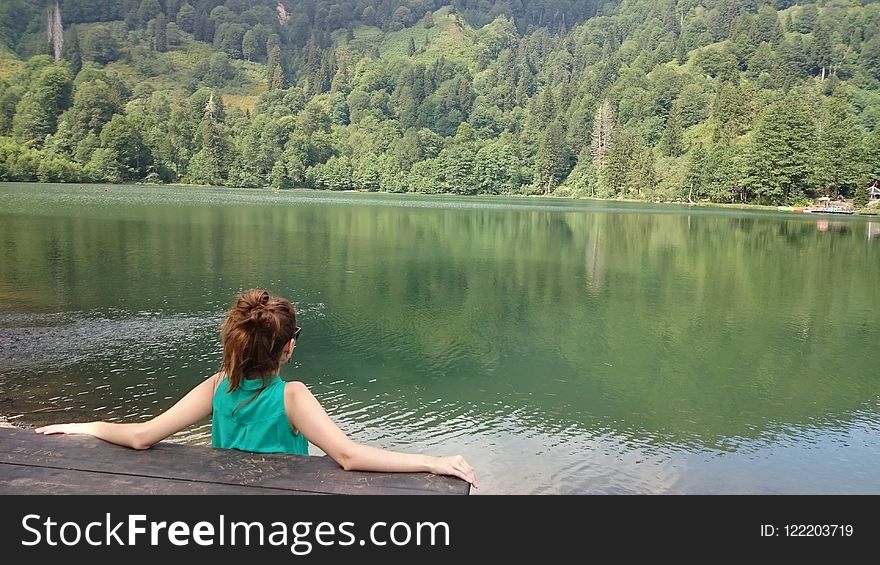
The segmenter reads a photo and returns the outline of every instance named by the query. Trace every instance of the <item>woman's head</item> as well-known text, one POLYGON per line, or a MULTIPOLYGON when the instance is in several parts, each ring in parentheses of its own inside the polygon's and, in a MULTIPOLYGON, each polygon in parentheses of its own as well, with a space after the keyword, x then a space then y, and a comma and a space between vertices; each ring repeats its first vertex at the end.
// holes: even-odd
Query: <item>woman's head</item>
POLYGON ((238 295, 221 326, 221 341, 223 349, 223 358, 221 369, 228 377, 231 391, 237 389, 242 380, 249 376, 267 375, 277 371, 285 354, 285 346, 290 343, 297 328, 295 311, 292 303, 284 298, 270 296, 267 291, 260 289, 252 289, 238 295))

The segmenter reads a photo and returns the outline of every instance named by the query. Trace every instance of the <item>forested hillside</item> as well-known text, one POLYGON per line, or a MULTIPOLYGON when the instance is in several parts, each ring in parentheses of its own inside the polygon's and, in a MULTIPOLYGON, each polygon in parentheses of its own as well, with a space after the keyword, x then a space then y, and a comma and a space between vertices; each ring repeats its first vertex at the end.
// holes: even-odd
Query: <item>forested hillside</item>
POLYGON ((768 204, 793 203, 824 194, 867 200, 867 187, 880 173, 880 2, 865 0, 774 1, 756 0, 255 0, 0 0, 0 180, 189 183, 251 187, 289 187, 482 194, 550 194, 678 201, 744 201, 768 204))

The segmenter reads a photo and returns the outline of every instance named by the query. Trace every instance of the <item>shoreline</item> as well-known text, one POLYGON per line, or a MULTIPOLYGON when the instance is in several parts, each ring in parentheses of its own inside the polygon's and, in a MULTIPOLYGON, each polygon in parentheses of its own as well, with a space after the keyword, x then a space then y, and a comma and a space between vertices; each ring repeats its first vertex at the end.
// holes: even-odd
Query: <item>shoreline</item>
MULTIPOLYGON (((622 198, 605 198, 590 196, 579 196, 548 194, 462 194, 447 192, 434 193, 371 191, 353 189, 339 190, 318 189, 306 187, 296 187, 281 189, 274 189, 267 187, 244 187, 173 183, 42 183, 30 181, 22 182, 4 181, 13 184, 56 184, 70 186, 130 186, 211 189, 216 188, 235 190, 264 191, 275 193, 291 191, 320 193, 404 195, 441 197, 445 196, 466 197, 488 197, 521 198, 525 199, 538 198, 551 198, 559 200, 579 201, 616 202, 635 204, 647 204, 680 206, 684 208, 712 208, 734 210, 781 212, 780 205, 771 205, 744 203, 734 203, 703 201, 696 202, 674 201, 659 201, 644 199, 622 198)), ((868 206, 843 216, 867 218, 880 216, 880 206, 868 206)), ((842 216, 838 214, 828 214, 828 216, 842 216)))

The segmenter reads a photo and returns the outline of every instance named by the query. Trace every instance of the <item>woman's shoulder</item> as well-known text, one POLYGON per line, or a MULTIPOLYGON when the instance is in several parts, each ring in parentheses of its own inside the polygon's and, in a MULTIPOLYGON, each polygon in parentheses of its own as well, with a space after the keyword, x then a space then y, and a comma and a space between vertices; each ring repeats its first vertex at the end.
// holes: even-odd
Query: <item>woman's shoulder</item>
POLYGON ((214 374, 206 379, 212 384, 212 391, 215 395, 220 384, 226 377, 224 372, 221 371, 214 374))
POLYGON ((311 395, 311 392, 307 386, 303 382, 299 381, 289 381, 285 383, 285 396, 289 398, 294 398, 298 396, 306 394, 311 395))
POLYGON ((294 413, 303 413, 300 411, 307 410, 313 406, 317 401, 307 386, 300 381, 290 381, 285 383, 283 398, 285 410, 290 421, 293 422, 294 413))

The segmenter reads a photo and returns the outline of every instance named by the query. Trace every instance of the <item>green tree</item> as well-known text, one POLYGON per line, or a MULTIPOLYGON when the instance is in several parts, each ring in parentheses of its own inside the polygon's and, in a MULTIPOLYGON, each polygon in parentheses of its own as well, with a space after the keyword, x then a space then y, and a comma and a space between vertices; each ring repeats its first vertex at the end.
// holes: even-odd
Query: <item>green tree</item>
POLYGON ((123 180, 121 174, 122 168, 119 161, 119 157, 113 150, 106 148, 98 148, 93 151, 89 160, 83 168, 84 175, 92 182, 120 182, 123 180))
POLYGON ((763 5, 758 9, 757 16, 754 21, 752 32, 753 42, 757 45, 763 42, 774 44, 781 40, 782 36, 782 31, 776 9, 767 5, 763 5))
POLYGON ((170 112, 170 117, 167 121, 168 128, 167 135, 168 148, 169 152, 168 159, 169 165, 174 172, 174 176, 178 178, 183 176, 187 168, 188 163, 194 152, 194 139, 197 123, 191 121, 189 112, 185 105, 179 102, 173 106, 170 112))
POLYGON ((631 196, 639 198, 644 198, 653 192, 657 183, 656 162, 653 150, 649 147, 643 145, 637 142, 636 149, 633 160, 627 171, 624 182, 624 189, 625 193, 631 196))
POLYGON ((51 120, 52 116, 46 110, 38 96, 28 91, 16 105, 16 109, 12 124, 13 137, 27 147, 41 147, 46 136, 52 131, 51 120))
POLYGON ((680 106, 676 105, 670 113, 666 125, 663 136, 661 139, 661 146, 666 154, 673 157, 678 157, 684 152, 683 137, 683 133, 680 106))
POLYGON ((572 195, 576 197, 595 197, 596 193, 598 179, 597 170, 591 155, 587 152, 583 152, 579 157, 576 165, 565 181, 565 186, 570 190, 572 195))
POLYGON ((876 34, 870 39, 861 44, 861 58, 862 64, 866 72, 873 78, 880 80, 880 34, 876 34))
POLYGON ((308 141, 300 136, 291 136, 283 152, 282 159, 285 165, 285 169, 292 186, 296 187, 305 185, 306 177, 306 171, 309 163, 308 146, 308 141))
POLYGON ((398 192, 405 192, 409 189, 406 183, 406 175, 393 155, 386 153, 379 157, 379 164, 381 168, 380 185, 380 190, 391 193, 398 192))
POLYGON ((638 155, 640 148, 634 135, 626 127, 616 127, 613 132, 609 141, 608 153, 604 162, 599 168, 597 185, 598 191, 597 195, 601 197, 614 197, 627 193, 627 180, 633 178, 629 174, 630 168, 638 155))
POLYGON ((861 133, 855 122, 855 117, 851 107, 839 88, 838 92, 824 102, 818 130, 819 136, 817 179, 831 196, 843 195, 850 196, 854 194, 856 188, 864 184, 862 174, 864 159, 861 133))
POLYGON ((687 44, 687 40, 684 34, 681 34, 678 39, 676 43, 676 60, 679 65, 683 65, 687 63, 689 53, 687 44))
POLYGON ((862 208, 866 207, 869 201, 868 187, 864 183, 856 189, 853 201, 854 206, 857 208, 862 208))
POLYGON ((154 47, 157 52, 165 52, 167 49, 167 21, 164 14, 160 13, 155 19, 154 26, 154 47))
POLYGON ((221 113, 218 101, 215 101, 214 93, 210 93, 209 98, 204 108, 203 117, 196 131, 196 135, 200 149, 193 155, 188 166, 188 176, 191 181, 196 183, 214 185, 224 185, 228 176, 230 163, 234 161, 234 154, 225 125, 221 121, 221 113))
POLYGON ((373 6, 368 5, 364 9, 361 15, 361 20, 367 25, 372 26, 376 25, 376 12, 373 6))
POLYGON ((101 148, 108 151, 101 157, 107 161, 103 166, 105 171, 112 169, 116 172, 112 176, 121 181, 144 178, 147 169, 152 163, 152 156, 138 129, 123 115, 115 115, 102 129, 100 134, 101 148))
POLYGON ((137 9, 136 27, 140 26, 161 14, 161 7, 158 0, 141 0, 138 10, 137 9))
POLYGON ((821 70, 821 78, 824 80, 831 71, 833 52, 833 42, 831 29, 821 20, 813 33, 813 58, 816 64, 821 70))
POLYGON ((742 177, 740 161, 739 146, 732 143, 715 143, 705 155, 701 180, 701 186, 700 197, 707 196, 714 202, 729 202, 733 193, 732 190, 742 177))
POLYGON ((82 168, 77 164, 56 155, 48 155, 42 151, 35 175, 35 180, 42 182, 67 182, 65 183, 79 182, 83 180, 83 175, 82 168))
POLYGON ((865 139, 863 155, 865 156, 866 170, 866 176, 870 179, 880 179, 880 125, 876 125, 871 135, 865 139))
POLYGON ((685 176, 682 197, 686 197, 688 202, 694 202, 700 199, 705 193, 705 181, 707 156, 704 147, 700 144, 692 150, 688 156, 687 166, 685 176))
POLYGON ((760 116, 747 148, 744 170, 744 186, 764 204, 781 205, 800 198, 812 192, 816 157, 816 129, 811 111, 795 92, 782 100, 771 104, 760 116))
POLYGON ((0 134, 6 134, 10 132, 12 128, 12 124, 15 113, 15 109, 25 92, 24 85, 20 84, 11 85, 4 82, 0 82, 0 134))
POLYGON ((236 23, 222 23, 217 26, 213 39, 214 48, 221 50, 230 57, 236 59, 240 59, 243 57, 242 50, 244 36, 248 29, 244 24, 236 23))
POLYGON ((120 48, 119 43, 113 28, 107 25, 99 25, 91 28, 82 36, 83 50, 86 55, 87 59, 100 64, 106 64, 115 60, 119 57, 120 48))
MULTIPOLYGON (((282 155, 283 148, 289 137, 292 124, 289 120, 283 122, 272 119, 265 115, 257 115, 238 139, 239 164, 235 167, 236 171, 235 184, 241 186, 265 186, 268 177, 271 177, 274 165, 284 166, 282 155)), ((278 188, 277 184, 272 186, 278 188)))
POLYGON ((512 136, 506 135, 496 139, 479 149, 475 158, 474 169, 477 180, 478 192, 489 194, 509 194, 514 192, 521 182, 519 171, 519 159, 512 136))
POLYGON ((725 46, 716 46, 714 45, 701 49, 696 56, 696 64, 702 73, 711 77, 726 77, 736 73, 737 69, 737 61, 735 55, 728 50, 725 46))
POLYGON ((324 163, 318 164, 314 166, 307 171, 307 178, 315 188, 334 190, 350 190, 353 186, 353 171, 350 158, 346 156, 333 156, 324 163))
POLYGON ((281 50, 276 36, 271 36, 267 43, 267 67, 269 90, 280 90, 285 88, 286 81, 281 61, 281 50))
POLYGON ((82 162, 88 161, 90 153, 97 145, 85 144, 80 152, 78 147, 91 134, 97 135, 106 123, 110 121, 115 113, 121 112, 121 103, 120 94, 103 78, 96 78, 92 80, 78 81, 86 74, 83 70, 78 78, 72 107, 62 114, 55 137, 56 144, 64 151, 71 155, 80 153, 81 157, 76 158, 82 162))
POLYGON ((326 105, 312 98, 307 104, 303 111, 297 116, 297 129, 307 136, 311 136, 317 132, 330 133, 331 119, 326 105))
POLYGON ((269 187, 276 190, 290 188, 291 184, 287 174, 287 170, 283 161, 278 161, 273 164, 269 177, 269 187))
MULTIPOLYGON (((406 177, 406 185, 410 191, 424 193, 435 193, 445 191, 446 182, 445 178, 443 162, 439 157, 417 162, 412 167, 406 177)), ((391 192, 396 192, 399 190, 393 190, 385 189, 391 192)))
POLYGON ((163 3, 164 9, 164 13, 168 16, 169 20, 175 18, 180 9, 185 2, 185 0, 165 0, 163 3))
POLYGON ((199 9, 196 13, 193 20, 192 32, 195 39, 199 41, 209 42, 213 42, 214 29, 212 21, 206 12, 207 11, 199 9))
POLYGON ((473 194, 477 192, 479 183, 475 173, 475 145, 470 143, 458 143, 444 149, 437 158, 442 170, 441 182, 437 185, 444 192, 450 192, 458 194, 473 194))
POLYGON ((67 37, 64 43, 63 57, 70 63, 72 73, 74 77, 78 74, 82 67, 82 55, 79 40, 79 36, 74 26, 71 26, 67 33, 67 37))
POLYGON ((806 4, 797 11, 793 23, 793 30, 803 34, 807 34, 812 33, 818 20, 819 12, 817 6, 814 4, 806 4))
POLYGON ((215 52, 205 61, 203 60, 195 70, 194 75, 201 83, 207 86, 218 87, 222 86, 235 77, 235 69, 230 62, 229 57, 225 52, 215 52))
POLYGON ((189 33, 193 33, 196 14, 195 9, 188 3, 184 3, 177 12, 176 19, 177 24, 182 31, 189 33))
POLYGON ((748 130, 752 116, 753 94, 746 84, 740 83, 733 84, 726 82, 722 82, 717 86, 715 96, 711 105, 711 121, 714 126, 713 133, 713 140, 726 142, 742 135, 748 130))
POLYGON ((249 29, 245 33, 242 40, 242 46, 241 51, 245 59, 249 61, 254 60, 259 50, 258 43, 258 38, 253 29, 249 29))
POLYGON ((58 114, 70 107, 73 88, 73 78, 68 65, 64 63, 43 68, 31 83, 27 91, 18 103, 12 125, 14 137, 29 147, 41 147, 47 135, 56 131, 58 114))
POLYGON ((570 157, 565 142, 564 132, 559 120, 552 122, 541 136, 539 142, 535 165, 535 180, 543 190, 545 194, 549 194, 570 171, 570 157))
POLYGON ((392 150, 396 157, 402 168, 408 170, 417 162, 423 160, 425 156, 418 131, 414 129, 407 129, 401 138, 394 143, 392 150))
POLYGON ((175 141, 172 137, 172 117, 176 105, 180 103, 181 99, 161 91, 152 93, 149 98, 141 98, 128 105, 126 117, 140 133, 152 157, 152 165, 145 168, 144 182, 170 182, 178 179, 178 169, 176 165, 176 159, 179 148, 175 146, 175 141))
POLYGON ((352 181, 355 189, 374 192, 379 190, 381 186, 382 167, 378 157, 372 153, 363 155, 356 163, 353 163, 352 181))

